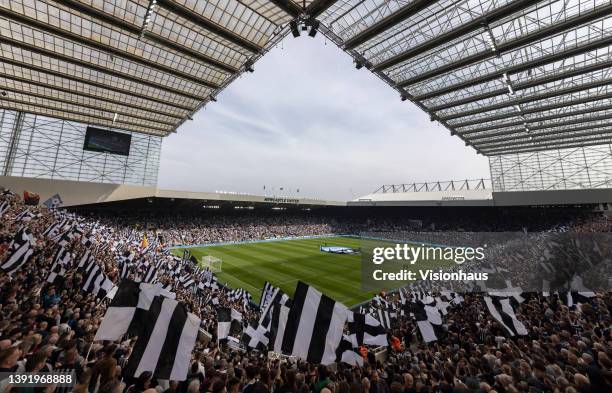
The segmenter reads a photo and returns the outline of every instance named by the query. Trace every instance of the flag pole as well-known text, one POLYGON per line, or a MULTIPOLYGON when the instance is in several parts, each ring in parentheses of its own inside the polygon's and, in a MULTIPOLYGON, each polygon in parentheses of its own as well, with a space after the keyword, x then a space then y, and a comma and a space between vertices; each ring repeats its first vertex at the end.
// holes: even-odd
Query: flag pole
POLYGON ((92 340, 91 344, 90 345, 86 355, 84 359, 85 364, 87 364, 88 358, 90 354, 92 348, 95 340, 92 340))

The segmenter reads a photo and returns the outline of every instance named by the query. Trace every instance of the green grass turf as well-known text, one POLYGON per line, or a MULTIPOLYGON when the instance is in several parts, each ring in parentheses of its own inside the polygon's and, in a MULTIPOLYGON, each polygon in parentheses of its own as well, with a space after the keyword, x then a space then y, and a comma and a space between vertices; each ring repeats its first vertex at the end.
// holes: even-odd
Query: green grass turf
MULTIPOLYGON (((265 281, 269 281, 289 295, 293 295, 298 280, 308 283, 335 300, 349 306, 355 305, 372 297, 374 293, 361 291, 361 257, 357 255, 346 255, 321 252, 319 246, 325 244, 332 246, 344 246, 354 248, 360 247, 361 240, 357 238, 339 237, 287 240, 266 242, 190 248, 190 253, 200 261, 202 256, 211 255, 222 259, 222 272, 216 273, 220 283, 225 283, 232 288, 242 287, 253 294, 254 301, 258 302, 265 281)), ((174 254, 182 256, 182 249, 175 249, 174 254)))
MULTIPOLYGON (((251 293, 255 302, 259 302, 261 291, 266 280, 279 288, 292 297, 298 280, 313 286, 328 296, 350 307, 372 298, 377 291, 363 291, 361 284, 362 276, 360 255, 333 254, 320 251, 320 246, 326 244, 330 246, 344 246, 358 249, 364 245, 359 237, 327 237, 322 238, 286 240, 202 247, 189 247, 190 253, 200 261, 203 256, 210 255, 222 259, 222 272, 216 273, 220 283, 226 284, 231 288, 243 288, 251 293)), ((183 249, 174 249, 172 253, 182 257, 183 249)), ((427 266, 440 267, 440 263, 433 262, 427 266)), ((380 289, 394 289, 389 287, 380 289)))

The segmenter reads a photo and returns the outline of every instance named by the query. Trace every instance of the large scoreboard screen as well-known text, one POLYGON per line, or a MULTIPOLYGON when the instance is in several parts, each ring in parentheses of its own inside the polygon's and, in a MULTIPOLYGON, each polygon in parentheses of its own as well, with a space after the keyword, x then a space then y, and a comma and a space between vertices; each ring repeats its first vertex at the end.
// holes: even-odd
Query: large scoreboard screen
POLYGON ((121 155, 128 156, 130 151, 131 139, 131 135, 92 127, 88 127, 86 131, 84 146, 84 150, 100 152, 104 152, 121 155))

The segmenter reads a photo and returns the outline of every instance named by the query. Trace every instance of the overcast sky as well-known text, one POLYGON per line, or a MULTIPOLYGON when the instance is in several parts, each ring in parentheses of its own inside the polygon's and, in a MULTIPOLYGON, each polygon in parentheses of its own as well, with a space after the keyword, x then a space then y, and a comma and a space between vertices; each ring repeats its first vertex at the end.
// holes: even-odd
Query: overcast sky
POLYGON ((345 200, 369 194, 382 184, 488 177, 488 161, 436 123, 430 122, 428 116, 408 101, 402 102, 396 92, 364 68, 357 71, 349 56, 319 34, 315 39, 305 36, 299 38, 287 37, 284 42, 257 62, 254 73, 245 74, 218 97, 218 102, 210 104, 163 142, 158 185, 162 188, 197 191, 229 191, 262 194, 295 194, 298 188, 300 196, 345 200))

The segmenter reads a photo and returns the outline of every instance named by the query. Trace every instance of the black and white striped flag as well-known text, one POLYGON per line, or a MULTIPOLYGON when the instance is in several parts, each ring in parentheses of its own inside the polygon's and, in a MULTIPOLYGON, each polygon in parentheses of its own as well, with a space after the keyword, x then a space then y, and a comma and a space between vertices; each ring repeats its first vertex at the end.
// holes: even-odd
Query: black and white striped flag
POLYGON ((119 263, 124 263, 128 262, 131 263, 133 260, 135 256, 135 254, 131 251, 127 250, 129 251, 125 251, 118 259, 119 263))
POLYGON ((268 340, 264 338, 266 332, 261 330, 261 325, 254 321, 252 321, 243 332, 242 342, 250 348, 254 348, 263 353, 267 348, 268 340))
POLYGON ((435 307, 440 311, 443 316, 448 314, 448 308, 450 307, 451 303, 444 300, 443 300, 441 296, 437 296, 436 298, 435 296, 435 307))
POLYGON ((277 288, 273 286, 267 281, 266 281, 262 290, 259 306, 260 310, 263 310, 266 306, 272 299, 274 295, 277 288))
POLYGON ((484 296, 484 300, 488 310, 492 317, 507 331, 510 336, 521 335, 527 335, 528 333, 524 325, 517 318, 510 299, 504 298, 484 296))
POLYGON ((442 325, 442 318, 439 310, 435 304, 425 304, 421 301, 418 301, 410 305, 410 310, 413 314, 422 337, 426 343, 438 340, 443 333, 441 325, 442 325))
POLYGON ((356 342, 358 347, 365 344, 368 345, 387 346, 388 342, 386 329, 375 318, 370 315, 366 315, 357 313, 349 313, 347 322, 349 335, 352 341, 356 342))
POLYGON ((181 381, 186 379, 194 347, 201 321, 195 314, 189 313, 184 305, 175 300, 164 297, 158 295, 152 303, 142 322, 144 328, 141 332, 130 356, 124 371, 129 376, 136 377, 149 370, 155 378, 168 380, 181 381))
POLYGON ((0 219, 6 211, 10 208, 10 202, 5 200, 0 203, 0 219))
POLYGON ((359 346, 354 337, 345 335, 344 334, 336 352, 337 359, 335 360, 338 362, 342 362, 350 365, 357 366, 363 366, 363 359, 359 352, 359 346))
POLYGON ((63 247, 60 247, 57 252, 54 258, 54 262, 58 262, 62 265, 66 265, 65 266, 69 265, 72 259, 72 253, 68 250, 63 247))
POLYGON ((241 298, 242 294, 242 288, 232 290, 229 294, 228 297, 230 301, 236 301, 241 298))
POLYGON ((54 261, 48 277, 47 278, 48 283, 56 284, 60 282, 64 277, 66 272, 66 268, 70 263, 72 256, 70 252, 63 247, 61 247, 57 252, 54 258, 54 261))
POLYGON ((65 267, 57 262, 55 262, 52 266, 52 267, 46 281, 52 284, 56 284, 60 283, 60 279, 61 281, 65 275, 66 271, 65 267))
POLYGON ((93 292, 95 282, 99 276, 103 276, 103 273, 99 266, 92 260, 85 268, 85 274, 83 278, 84 279, 83 283, 82 290, 86 292, 93 292))
POLYGON ((343 329, 349 312, 346 306, 333 300, 312 287, 302 282, 298 282, 293 301, 283 334, 282 353, 300 358, 312 363, 318 363, 326 365, 336 362, 336 351, 342 338, 343 329))
POLYGON ((75 238, 76 234, 75 229, 77 226, 76 222, 72 224, 68 229, 61 233, 60 233, 51 239, 61 246, 65 246, 67 245, 75 238))
POLYGON ((193 278, 190 274, 188 274, 184 276, 179 280, 183 288, 187 289, 194 285, 195 284, 195 280, 193 278))
POLYGON ((400 298, 400 303, 401 305, 405 305, 407 302, 406 295, 405 297, 404 290, 401 288, 400 287, 398 291, 400 298))
POLYGON ((86 235, 82 236, 81 240, 81 244, 83 244, 86 248, 90 248, 93 244, 94 239, 95 239, 94 235, 91 232, 86 235))
POLYGON ((24 211, 20 213, 15 217, 15 221, 26 222, 28 222, 32 220, 32 219, 36 219, 42 217, 42 214, 38 212, 36 213, 31 212, 27 206, 24 211))
POLYGON ((90 266, 90 265, 93 261, 93 255, 90 249, 87 249, 79 261, 78 268, 82 268, 86 266, 90 266))
POLYGON ((265 337, 264 341, 268 343, 269 350, 280 354, 284 352, 282 349, 285 331, 290 311, 290 307, 280 302, 272 304, 269 316, 269 322, 262 326, 267 326, 267 331, 264 336, 265 337))
POLYGON ((43 236, 50 238, 53 238, 59 234, 59 233, 68 222, 68 218, 63 218, 62 221, 56 221, 54 222, 48 227, 43 232, 43 236))
POLYGON ((130 267, 128 262, 125 262, 121 264, 120 278, 123 279, 124 279, 128 278, 130 271, 130 267))
POLYGON ((570 291, 565 292, 561 292, 557 294, 560 300, 566 305, 571 308, 581 303, 585 303, 589 301, 589 299, 595 296, 594 292, 586 292, 570 291))
POLYGON ((131 335, 138 335, 142 329, 144 318, 152 303, 155 297, 160 294, 161 287, 145 284, 140 284, 127 279, 121 281, 114 296, 96 333, 95 340, 117 340, 127 333, 131 335))
POLYGON ((558 291, 557 295, 567 306, 571 308, 579 304, 588 302, 591 298, 595 296, 595 293, 590 289, 585 286, 584 281, 582 277, 574 273, 572 278, 570 282, 570 286, 569 291, 559 292, 558 291))
POLYGON ((391 329, 393 324, 394 324, 396 317, 396 313, 391 311, 388 309, 375 309, 374 314, 376 318, 380 323, 383 327, 385 329, 391 329))
POLYGON ((446 290, 442 290, 441 292, 440 290, 440 295, 441 299, 454 305, 460 304, 464 300, 462 296, 454 292, 453 292, 446 290))
POLYGON ((388 308, 389 306, 389 302, 381 296, 380 295, 376 295, 372 300, 372 303, 375 303, 382 307, 388 308))
MULTIPOLYGON (((176 299, 176 293, 173 292, 165 288, 161 287, 160 291, 160 295, 171 299, 176 299)), ((162 284, 140 284, 143 285, 152 285, 159 286, 162 284)))
POLYGON ((106 297, 106 294, 111 290, 113 286, 113 282, 105 275, 103 271, 95 262, 91 262, 90 266, 87 267, 83 285, 82 290, 89 293, 93 293, 96 297, 102 298, 106 297))
POLYGON ((55 194, 44 202, 43 201, 43 205, 47 207, 49 209, 55 209, 59 207, 63 204, 63 201, 59 194, 55 194))
POLYGON ((9 246, 7 253, 7 257, 0 267, 0 269, 9 275, 12 275, 17 270, 21 268, 30 258, 34 252, 33 246, 30 239, 31 233, 29 229, 23 227, 17 232, 9 246))
POLYGON ((231 291, 228 297, 230 301, 237 302, 237 301, 241 301, 244 308, 246 308, 251 300, 251 294, 247 291, 242 288, 238 288, 231 291))
POLYGON ((255 326, 248 328, 243 336, 243 340, 244 344, 252 348, 257 348, 258 345, 267 347, 270 344, 270 350, 281 353, 282 339, 282 333, 280 333, 280 338, 277 343, 276 339, 279 329, 283 331, 291 304, 291 300, 288 295, 284 294, 280 288, 273 288, 272 293, 267 297, 270 297, 260 315, 259 323, 255 326))
MULTIPOLYGON (((144 276, 142 281, 145 283, 153 283, 156 278, 157 274, 157 270, 158 270, 156 266, 152 264, 150 264, 147 269, 144 276)), ((124 264, 127 265, 127 264, 128 263, 124 264)))
POLYGON ((177 261, 174 267, 174 269, 172 273, 172 276, 177 277, 179 277, 182 270, 182 265, 180 261, 181 260, 177 261))
POLYGON ((242 334, 242 314, 234 309, 232 308, 218 308, 217 311, 217 322, 218 320, 217 336, 218 340, 222 340, 227 339, 228 336, 236 337, 240 337, 242 334))
POLYGON ((421 290, 422 291, 416 291, 412 292, 412 301, 413 303, 420 302, 424 304, 430 304, 434 302, 435 300, 430 294, 421 290))
POLYGON ((99 299, 103 299, 106 298, 107 293, 112 290, 113 287, 115 286, 112 280, 105 275, 100 279, 95 282, 95 294, 99 299))

